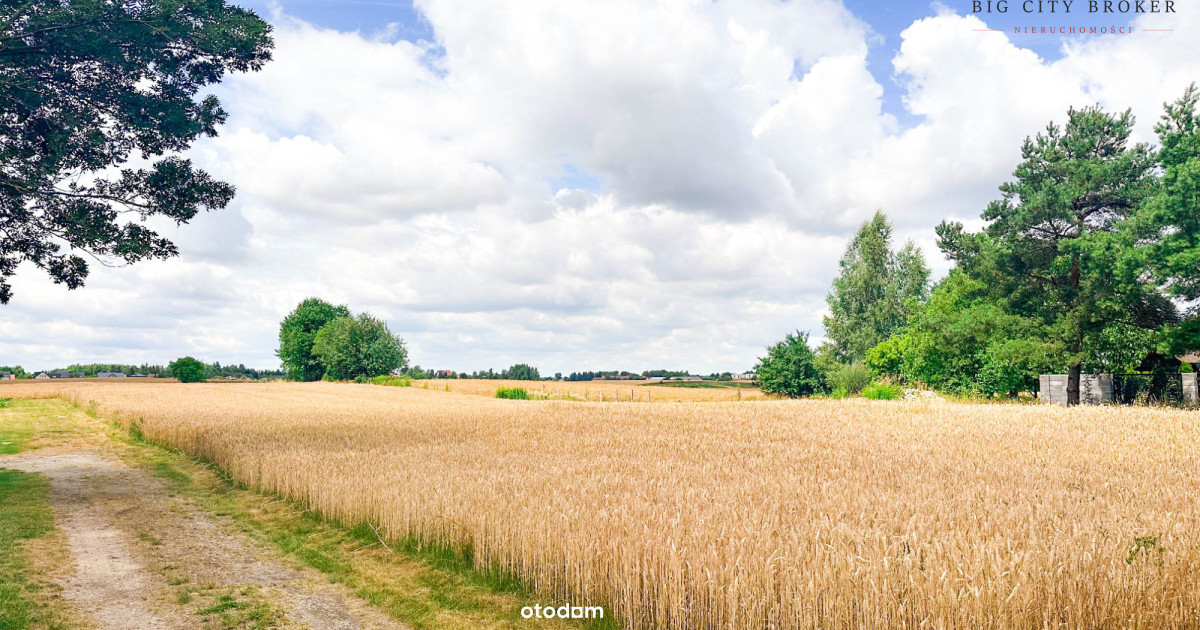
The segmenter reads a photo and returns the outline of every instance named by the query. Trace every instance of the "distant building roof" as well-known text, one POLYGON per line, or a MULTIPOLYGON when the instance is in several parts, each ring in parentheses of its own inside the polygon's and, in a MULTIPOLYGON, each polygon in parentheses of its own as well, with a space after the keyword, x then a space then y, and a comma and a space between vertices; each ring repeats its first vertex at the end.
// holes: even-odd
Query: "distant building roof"
POLYGON ((1176 357, 1178 360, 1184 363, 1195 364, 1200 363, 1200 350, 1199 350, 1176 357))

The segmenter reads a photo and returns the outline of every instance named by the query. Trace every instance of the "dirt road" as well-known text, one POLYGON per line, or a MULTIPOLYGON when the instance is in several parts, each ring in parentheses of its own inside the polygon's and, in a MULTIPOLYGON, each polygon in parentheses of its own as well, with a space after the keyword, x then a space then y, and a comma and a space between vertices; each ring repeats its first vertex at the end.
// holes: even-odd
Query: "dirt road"
POLYGON ((0 456, 0 466, 45 475, 51 483, 51 500, 58 528, 64 532, 73 562, 73 574, 61 576, 64 597, 98 628, 109 630, 181 630, 223 628, 309 628, 313 630, 378 630, 402 628, 314 571, 289 567, 273 551, 260 546, 169 492, 163 483, 147 471, 130 467, 97 451, 53 452, 0 456))

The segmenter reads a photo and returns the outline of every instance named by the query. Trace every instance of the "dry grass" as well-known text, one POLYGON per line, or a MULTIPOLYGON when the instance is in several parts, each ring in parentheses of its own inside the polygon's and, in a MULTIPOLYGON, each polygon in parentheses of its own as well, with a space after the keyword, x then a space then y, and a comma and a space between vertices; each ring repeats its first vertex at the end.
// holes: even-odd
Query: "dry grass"
POLYGON ((1188 411, 853 401, 617 405, 492 399, 418 389, 326 384, 221 385, 65 383, 45 385, 0 385, 0 395, 62 394, 138 425, 146 436, 211 459, 242 481, 305 501, 337 519, 374 522, 390 537, 413 536, 473 548, 477 564, 517 573, 533 586, 574 602, 605 603, 633 625, 677 629, 732 628, 1200 628, 1200 455, 1200 414, 1188 411))

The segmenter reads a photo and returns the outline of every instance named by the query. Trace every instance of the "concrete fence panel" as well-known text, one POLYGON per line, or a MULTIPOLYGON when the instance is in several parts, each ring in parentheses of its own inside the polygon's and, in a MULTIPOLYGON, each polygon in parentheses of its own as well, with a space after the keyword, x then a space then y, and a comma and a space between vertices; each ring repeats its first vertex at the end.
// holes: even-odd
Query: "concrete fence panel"
MULTIPOLYGON (((1081 404, 1104 404, 1111 403, 1113 399, 1113 379, 1111 374, 1083 374, 1080 378, 1080 390, 1079 394, 1081 404)), ((1039 379, 1039 396, 1044 402, 1056 404, 1067 404, 1067 393, 1068 375, 1062 374, 1041 375, 1039 379)))

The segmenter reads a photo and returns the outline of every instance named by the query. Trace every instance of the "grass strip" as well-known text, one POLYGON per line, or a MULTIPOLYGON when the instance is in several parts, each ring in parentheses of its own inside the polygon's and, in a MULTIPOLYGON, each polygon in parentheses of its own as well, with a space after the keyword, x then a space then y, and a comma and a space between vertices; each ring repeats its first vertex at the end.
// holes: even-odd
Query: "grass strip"
POLYGON ((45 614, 35 605, 36 587, 29 580, 29 563, 23 541, 42 537, 54 530, 53 513, 49 503, 49 484, 44 476, 0 468, 0 630, 23 630, 45 621, 45 614))

